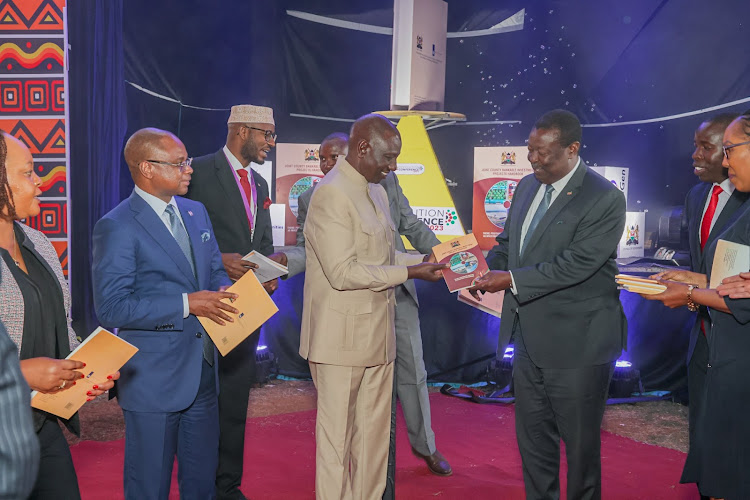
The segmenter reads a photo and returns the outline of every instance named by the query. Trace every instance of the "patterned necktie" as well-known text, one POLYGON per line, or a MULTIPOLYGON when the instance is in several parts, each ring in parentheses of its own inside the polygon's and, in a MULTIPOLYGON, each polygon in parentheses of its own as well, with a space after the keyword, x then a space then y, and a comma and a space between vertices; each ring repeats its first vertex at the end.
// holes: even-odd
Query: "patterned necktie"
POLYGON ((555 188, 551 185, 547 185, 543 199, 537 209, 531 221, 523 241, 523 245, 521 250, 522 254, 526 247, 526 246, 530 239, 538 224, 547 211, 550 205, 552 194, 555 188))
POLYGON ((192 250, 188 234, 176 214, 172 205, 167 205, 165 211, 169 217, 171 231, 176 241, 189 263, 194 276, 196 276, 195 268, 193 260, 192 250))
MULTIPOLYGON (((172 205, 167 205, 165 211, 169 217, 171 231, 180 248, 190 264, 194 277, 196 273, 192 252, 191 244, 186 230, 177 216, 172 205)), ((203 356, 210 366, 213 366, 214 360, 214 346, 208 334, 204 333, 202 336, 203 344, 203 356)))
POLYGON ((250 207, 250 211, 247 214, 250 230, 252 236, 254 224, 254 219, 253 210, 256 206, 257 192, 254 183, 250 181, 249 174, 246 169, 240 169, 236 171, 240 178, 240 183, 246 195, 250 207))
POLYGON ((719 195, 722 191, 722 189, 719 185, 715 185, 713 188, 710 200, 701 224, 700 241, 701 250, 703 250, 705 246, 710 233, 712 223, 718 203, 719 195))

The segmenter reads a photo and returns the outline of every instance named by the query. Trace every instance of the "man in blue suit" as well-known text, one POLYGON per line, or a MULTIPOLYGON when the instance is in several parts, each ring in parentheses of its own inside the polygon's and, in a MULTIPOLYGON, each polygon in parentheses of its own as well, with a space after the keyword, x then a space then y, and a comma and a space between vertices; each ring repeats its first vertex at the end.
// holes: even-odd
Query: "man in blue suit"
POLYGON ((135 184, 134 193, 96 223, 93 235, 93 266, 94 302, 98 317, 104 325, 119 328, 119 336, 140 350, 123 368, 117 386, 117 397, 124 414, 126 429, 124 487, 126 499, 168 499, 173 461, 177 454, 180 497, 184 499, 214 499, 214 481, 218 458, 217 356, 215 348, 196 316, 207 317, 220 324, 232 319, 226 314, 237 310, 219 300, 237 296, 223 291, 230 283, 224 268, 208 215, 202 204, 176 196, 186 194, 192 173, 191 162, 181 141, 170 132, 149 128, 136 131, 126 144, 124 154, 135 184))

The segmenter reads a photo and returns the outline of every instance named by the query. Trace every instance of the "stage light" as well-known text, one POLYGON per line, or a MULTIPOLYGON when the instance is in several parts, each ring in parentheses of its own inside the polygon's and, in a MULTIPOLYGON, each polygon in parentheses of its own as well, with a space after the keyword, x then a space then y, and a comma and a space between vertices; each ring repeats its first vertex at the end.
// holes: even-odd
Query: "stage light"
POLYGON ((640 386, 640 376, 639 371, 633 368, 631 362, 626 360, 617 360, 609 389, 609 398, 619 399, 624 398, 628 398, 638 390, 643 392, 640 386))
POLYGON ((278 374, 278 360, 266 345, 259 345, 256 350, 256 359, 255 382, 259 386, 268 382, 271 378, 275 378, 278 374))
POLYGON ((491 361, 487 369, 486 377, 488 383, 494 383, 500 388, 502 393, 512 392, 512 371, 514 352, 514 345, 508 345, 504 352, 502 358, 497 357, 491 361))

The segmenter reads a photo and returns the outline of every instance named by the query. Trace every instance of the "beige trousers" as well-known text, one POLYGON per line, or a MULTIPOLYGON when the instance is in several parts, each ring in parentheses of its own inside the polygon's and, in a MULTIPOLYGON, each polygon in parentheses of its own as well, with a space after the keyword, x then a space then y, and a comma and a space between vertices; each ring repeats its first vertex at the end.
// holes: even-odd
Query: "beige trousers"
POLYGON ((316 500, 380 500, 385 489, 390 429, 390 417, 394 363, 369 367, 356 367, 329 365, 310 362, 309 366, 317 391, 316 452, 316 500))

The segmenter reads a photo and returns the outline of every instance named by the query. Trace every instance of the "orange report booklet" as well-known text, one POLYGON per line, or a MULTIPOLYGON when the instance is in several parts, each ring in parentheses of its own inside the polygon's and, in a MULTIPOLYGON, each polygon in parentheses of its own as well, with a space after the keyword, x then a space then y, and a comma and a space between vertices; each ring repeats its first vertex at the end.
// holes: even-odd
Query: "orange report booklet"
POLYGON ((107 376, 117 371, 138 351, 136 347, 104 329, 99 327, 80 344, 66 359, 71 359, 83 362, 86 366, 78 371, 84 374, 85 378, 76 381, 76 385, 70 388, 54 394, 45 394, 34 391, 31 396, 31 406, 63 418, 68 419, 79 410, 86 401, 88 397, 86 393, 92 389, 93 385, 106 381, 107 376))
POLYGON ((503 291, 492 293, 486 293, 480 294, 481 300, 477 301, 467 290, 460 290, 456 297, 458 301, 476 308, 484 312, 499 318, 501 317, 503 303, 505 292, 503 291))
MULTIPOLYGON (((254 273, 250 271, 246 273, 226 291, 238 294, 238 299, 230 302, 239 311, 238 315, 226 313, 235 320, 222 326, 205 317, 197 317, 213 341, 220 353, 224 356, 255 331, 279 310, 265 290, 254 273)), ((224 302, 230 303, 229 299, 223 299, 224 302)))
POLYGON ((450 265, 442 271, 450 292, 453 292, 473 286, 475 280, 489 272, 488 266, 474 234, 468 234, 453 240, 439 244, 432 249, 438 263, 450 265))

